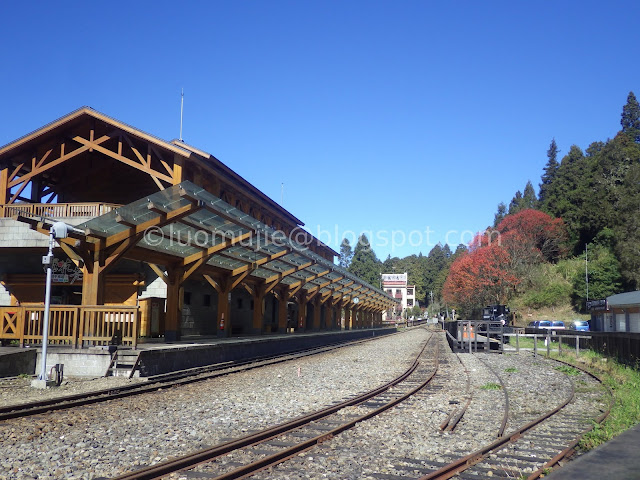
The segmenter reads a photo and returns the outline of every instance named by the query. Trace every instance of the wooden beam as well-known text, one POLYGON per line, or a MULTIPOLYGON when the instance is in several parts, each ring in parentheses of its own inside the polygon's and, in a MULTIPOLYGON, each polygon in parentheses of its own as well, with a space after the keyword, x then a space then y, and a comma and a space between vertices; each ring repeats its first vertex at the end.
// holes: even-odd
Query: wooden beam
POLYGON ((157 274, 158 278, 162 279, 165 284, 169 283, 168 282, 168 278, 164 271, 154 263, 148 263, 149 267, 157 274))
POLYGON ((0 205, 6 205, 9 192, 8 185, 8 167, 0 170, 0 205))
POLYGON ((206 249, 201 252, 190 255, 184 258, 182 262, 185 266, 206 257, 209 258, 216 253, 220 251, 231 247, 237 244, 250 237, 253 233, 251 232, 246 232, 246 233, 236 236, 232 239, 228 239, 217 245, 215 245, 206 249))
POLYGON ((106 155, 130 166, 169 183, 173 182, 172 176, 171 177, 148 167, 144 164, 139 163, 126 157, 101 146, 96 143, 93 143, 78 136, 73 138, 73 140, 86 146, 94 149, 106 155))
MULTIPOLYGON (((198 204, 190 203, 190 204, 180 207, 173 211, 162 214, 155 218, 149 220, 133 227, 105 238, 105 247, 117 244, 129 237, 134 236, 140 233, 144 233, 148 228, 155 227, 160 227, 172 222, 174 222, 197 211, 202 207, 198 204)), ((98 232, 91 231, 86 233, 89 236, 101 236, 98 232)))
MULTIPOLYGON (((90 145, 86 145, 86 144, 70 152, 65 154, 61 150, 61 156, 57 159, 43 165, 32 171, 25 174, 14 180, 9 182, 9 187, 11 188, 24 182, 28 182, 31 178, 44 172, 90 149, 90 145)), ((105 135, 94 141, 91 145, 95 148, 111 138, 111 137, 105 135)))
MULTIPOLYGON (((314 263, 310 261, 306 263, 285 271, 280 272, 276 275, 265 279, 265 282, 269 283, 269 282, 273 281, 277 278, 283 278, 286 276, 290 275, 310 266, 314 263)), ((297 285, 297 282, 296 284, 293 285, 297 285)))

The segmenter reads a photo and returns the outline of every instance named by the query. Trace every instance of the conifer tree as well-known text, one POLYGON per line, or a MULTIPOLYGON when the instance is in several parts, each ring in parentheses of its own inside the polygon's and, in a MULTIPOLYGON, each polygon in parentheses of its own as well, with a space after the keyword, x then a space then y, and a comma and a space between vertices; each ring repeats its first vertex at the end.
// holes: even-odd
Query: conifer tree
POLYGON ((505 203, 501 201, 498 205, 496 214, 494 216, 494 222, 493 224, 494 228, 497 227, 507 214, 507 207, 505 203))
POLYGON ((626 134, 637 143, 640 143, 640 106, 633 92, 630 92, 628 96, 626 105, 623 108, 621 119, 622 132, 626 134))
POLYGON ((353 251, 349 241, 347 238, 344 238, 342 242, 340 247, 339 260, 339 266, 343 268, 348 269, 351 263, 353 256, 353 251))
POLYGON ((382 264, 378 259, 370 244, 369 240, 364 233, 359 238, 358 242, 354 249, 352 261, 349 267, 349 271, 371 285, 379 285, 382 264))
POLYGON ((559 167, 559 162, 557 161, 557 157, 559 150, 554 138, 551 142, 550 146, 547 152, 548 161, 544 169, 544 172, 541 178, 539 198, 540 203, 544 203, 549 186, 555 178, 559 167))
POLYGON ((515 195, 511 201, 509 205, 508 212, 509 215, 514 214, 518 212, 522 209, 522 203, 523 197, 522 192, 518 190, 515 195))
POLYGON ((525 187, 522 199, 521 206, 521 210, 526 209, 535 209, 537 206, 537 197, 533 186, 531 182, 532 181, 528 181, 525 187))

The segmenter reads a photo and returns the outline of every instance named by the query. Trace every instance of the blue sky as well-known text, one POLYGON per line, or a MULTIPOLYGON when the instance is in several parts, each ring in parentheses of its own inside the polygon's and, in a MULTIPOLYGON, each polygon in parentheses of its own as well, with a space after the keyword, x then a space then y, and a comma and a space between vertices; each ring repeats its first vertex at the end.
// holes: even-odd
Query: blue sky
POLYGON ((307 229, 338 250, 340 240, 366 231, 379 258, 428 252, 438 242, 468 242, 471 234, 491 224, 498 202, 508 202, 530 179, 537 188, 550 141, 554 136, 563 156, 573 143, 584 149, 592 142, 613 137, 620 128, 620 113, 630 90, 640 95, 639 31, 640 5, 637 1, 596 2, 592 1, 399 1, 273 1, 141 2, 6 2, 0 7, 4 21, 0 34, 2 108, 0 122, 1 146, 85 104, 168 141, 179 135, 180 89, 185 91, 183 138, 189 143, 213 154, 305 222, 307 229))

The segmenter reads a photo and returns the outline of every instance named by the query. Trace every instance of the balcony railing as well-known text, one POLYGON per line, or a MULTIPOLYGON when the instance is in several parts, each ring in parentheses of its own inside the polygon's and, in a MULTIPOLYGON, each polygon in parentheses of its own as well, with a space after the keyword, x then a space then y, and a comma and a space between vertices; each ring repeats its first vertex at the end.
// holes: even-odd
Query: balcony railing
MULTIPOLYGON (((114 337, 121 339, 122 344, 136 348, 137 343, 139 320, 139 308, 134 306, 87 306, 62 305, 50 307, 48 341, 49 345, 60 345, 78 348, 93 346, 108 345, 114 337)), ((44 313, 44 306, 40 305, 28 306, 20 306, 0 307, 0 340, 17 342, 21 347, 26 344, 35 345, 42 345, 44 313)))
POLYGON ((108 203, 53 203, 49 204, 35 203, 19 203, 15 204, 0 205, 0 217, 8 218, 17 215, 22 215, 37 216, 55 218, 90 217, 96 217, 106 213, 121 205, 108 203))

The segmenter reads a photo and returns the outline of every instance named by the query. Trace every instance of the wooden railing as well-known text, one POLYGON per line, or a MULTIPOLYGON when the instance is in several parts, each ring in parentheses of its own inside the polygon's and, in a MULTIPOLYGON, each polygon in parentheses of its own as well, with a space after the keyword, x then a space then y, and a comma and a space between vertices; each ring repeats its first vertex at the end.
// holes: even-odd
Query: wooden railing
POLYGON ((106 213, 121 205, 106 203, 56 203, 46 204, 38 203, 18 203, 16 204, 0 205, 0 217, 8 218, 17 215, 26 215, 57 218, 82 217, 96 217, 106 213))
MULTIPOLYGON (((124 345, 129 345, 136 349, 139 320, 139 308, 134 306, 61 306, 57 305, 50 308, 48 344, 53 345, 65 345, 75 348, 106 345, 115 337, 124 345)), ((26 344, 35 345, 42 344, 44 313, 44 306, 40 305, 28 306, 0 307, 0 340, 17 342, 21 347, 26 344)))

